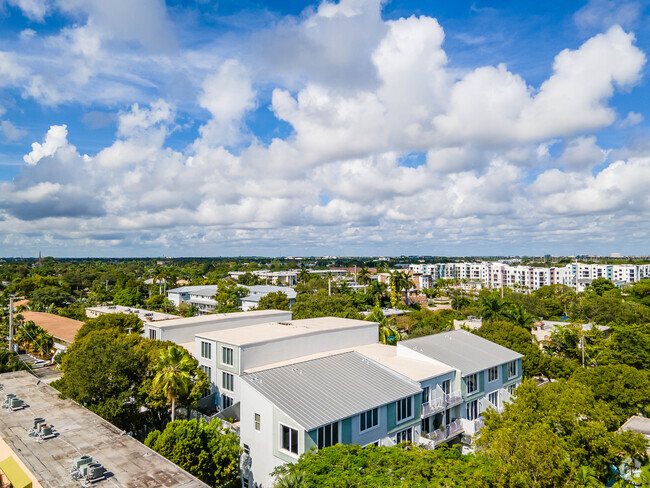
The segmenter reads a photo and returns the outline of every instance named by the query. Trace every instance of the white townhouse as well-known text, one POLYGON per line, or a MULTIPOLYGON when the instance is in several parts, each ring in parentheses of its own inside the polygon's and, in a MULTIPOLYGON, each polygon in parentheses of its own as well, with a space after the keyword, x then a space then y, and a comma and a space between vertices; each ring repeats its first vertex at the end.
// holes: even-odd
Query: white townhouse
POLYGON ((267 310, 204 315, 163 321, 145 323, 143 336, 150 339, 165 341, 170 341, 194 351, 194 345, 195 335, 200 333, 248 326, 273 321, 284 321, 291 320, 292 315, 291 311, 267 310))
POLYGON ((211 380, 215 405, 222 409, 227 408, 240 401, 240 376, 246 372, 263 366, 323 352, 332 351, 347 347, 376 343, 378 339, 378 324, 373 322, 332 317, 322 317, 299 320, 281 320, 232 329, 225 329, 196 333, 194 351, 201 367, 211 380))
POLYGON ((463 330, 458 330, 401 342, 396 347, 374 343, 354 346, 343 340, 346 349, 328 350, 250 369, 241 376, 239 388, 239 415, 241 442, 244 452, 242 460, 242 486, 272 486, 271 470, 283 463, 294 461, 311 447, 322 448, 336 443, 391 446, 404 441, 416 442, 432 450, 443 443, 460 444, 466 452, 471 450, 472 438, 482 427, 482 413, 490 407, 500 412, 521 380, 521 355, 463 330), (410 388, 406 391, 401 389, 405 384, 410 388))
POLYGON ((459 409, 446 412, 445 421, 448 425, 459 418, 464 434, 474 435, 481 427, 480 415, 490 407, 501 410, 505 401, 509 401, 513 390, 521 383, 522 373, 522 361, 523 355, 464 330, 455 330, 409 340, 397 342, 398 355, 418 359, 429 359, 450 366, 459 372, 459 380, 453 384, 459 389, 462 397, 462 404, 459 409))
POLYGON ((380 365, 356 352, 347 352, 242 375, 242 398, 240 410, 240 434, 243 451, 241 473, 243 487, 273 487, 272 471, 280 465, 297 460, 299 456, 313 448, 324 448, 338 443, 366 445, 373 444, 389 445, 413 439, 413 429, 419 425, 421 389, 419 384, 380 365))

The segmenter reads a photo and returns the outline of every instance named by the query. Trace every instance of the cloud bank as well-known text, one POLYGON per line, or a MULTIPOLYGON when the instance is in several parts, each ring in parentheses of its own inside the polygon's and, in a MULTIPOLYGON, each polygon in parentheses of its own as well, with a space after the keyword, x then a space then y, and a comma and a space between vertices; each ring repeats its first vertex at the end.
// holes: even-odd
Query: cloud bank
MULTIPOLYGON (((424 253, 479 253, 549 249, 576 250, 594 243, 614 246, 623 236, 631 247, 647 244, 650 225, 650 153, 632 153, 618 160, 607 147, 599 147, 595 132, 612 126, 631 127, 644 121, 641 112, 619 113, 611 101, 617 93, 631 91, 640 82, 646 60, 632 33, 616 24, 555 55, 548 77, 535 87, 504 64, 454 68, 444 48, 445 30, 435 18, 418 15, 383 21, 380 1, 354 0, 329 1, 252 35, 237 57, 214 45, 205 50, 180 46, 162 2, 82 2, 63 0, 41 3, 12 0, 32 21, 45 22, 51 11, 65 12, 79 21, 49 37, 21 36, 22 52, 0 52, 0 83, 45 106, 73 104, 114 107, 118 124, 112 143, 92 154, 82 154, 70 143, 67 125, 53 125, 24 157, 25 166, 13 181, 0 182, 0 243, 15 249, 30 242, 66 249, 88 249, 88 254, 141 249, 167 250, 169 254, 294 254, 333 250, 359 254, 406 249, 424 253), (264 140, 249 125, 251 115, 265 105, 288 133, 264 140), (170 142, 188 114, 204 114, 194 141, 182 148, 170 142), (131 10, 130 19, 147 19, 141 29, 134 22, 119 23, 123 10, 131 10), (39 48, 53 54, 40 66, 39 48)), ((575 22, 591 26, 595 21, 591 10, 578 11, 575 22)))

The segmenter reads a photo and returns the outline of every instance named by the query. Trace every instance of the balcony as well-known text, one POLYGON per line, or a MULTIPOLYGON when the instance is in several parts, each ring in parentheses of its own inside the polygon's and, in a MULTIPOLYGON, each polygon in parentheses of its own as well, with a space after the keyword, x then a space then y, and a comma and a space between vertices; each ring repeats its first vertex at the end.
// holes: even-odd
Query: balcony
POLYGON ((461 420, 461 418, 450 423, 446 428, 446 438, 448 439, 464 431, 464 426, 461 420))
POLYGON ((449 407, 457 404, 462 402, 464 400, 460 391, 455 391, 457 392, 453 392, 445 394, 445 398, 446 406, 449 407))
POLYGON ((445 403, 444 398, 432 398, 428 403, 422 404, 422 408, 421 415, 423 417, 427 417, 441 411, 445 409, 445 403))

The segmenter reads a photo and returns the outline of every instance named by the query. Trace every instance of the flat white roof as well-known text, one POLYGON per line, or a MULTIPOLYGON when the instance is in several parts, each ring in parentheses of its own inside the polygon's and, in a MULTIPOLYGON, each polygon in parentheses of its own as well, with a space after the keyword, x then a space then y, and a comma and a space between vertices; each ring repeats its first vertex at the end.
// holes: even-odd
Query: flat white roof
POLYGON ((386 345, 377 343, 368 345, 355 347, 356 351, 380 364, 389 368, 394 371, 415 381, 422 381, 442 375, 449 372, 455 371, 455 368, 445 364, 435 362, 425 361, 398 356, 398 351, 396 346, 386 345))
POLYGON ((234 329, 226 329, 218 331, 196 334, 196 336, 240 346, 267 342, 290 337, 344 329, 368 327, 377 327, 377 323, 373 322, 333 317, 315 318, 295 320, 283 322, 271 322, 241 327, 234 329))
POLYGON ((120 313, 133 314, 137 315, 144 322, 164 320, 174 320, 179 318, 179 316, 155 311, 151 311, 136 307, 128 307, 120 305, 112 305, 110 306, 105 306, 87 307, 86 310, 95 311, 102 314, 120 313))
POLYGON ((254 311, 239 312, 216 314, 208 314, 194 317, 180 318, 162 322, 150 323, 144 324, 158 328, 183 327, 197 325, 213 322, 216 324, 222 324, 223 322, 232 321, 244 320, 251 317, 260 317, 268 316, 271 320, 275 316, 284 316, 290 312, 277 310, 258 310, 254 311))
POLYGON ((245 370, 244 373, 251 373, 325 357, 355 351, 403 376, 418 382, 437 377, 455 370, 453 367, 435 362, 414 359, 398 356, 396 346, 386 345, 380 343, 345 348, 317 353, 290 359, 245 370))

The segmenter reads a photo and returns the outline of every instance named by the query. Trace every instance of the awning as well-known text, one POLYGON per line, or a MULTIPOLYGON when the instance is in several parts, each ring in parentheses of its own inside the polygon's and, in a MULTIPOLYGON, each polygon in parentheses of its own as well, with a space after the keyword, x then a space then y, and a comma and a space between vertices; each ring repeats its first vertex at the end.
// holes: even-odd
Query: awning
POLYGON ((24 471, 12 457, 9 457, 0 462, 0 469, 7 478, 14 488, 32 488, 32 482, 24 471))

